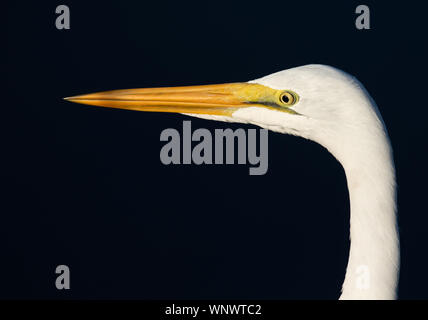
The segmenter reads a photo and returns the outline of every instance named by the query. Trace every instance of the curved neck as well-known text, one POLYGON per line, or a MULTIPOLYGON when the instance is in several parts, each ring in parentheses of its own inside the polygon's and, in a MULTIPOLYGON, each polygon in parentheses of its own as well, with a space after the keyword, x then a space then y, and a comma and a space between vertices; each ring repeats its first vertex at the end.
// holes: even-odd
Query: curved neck
POLYGON ((395 173, 391 150, 385 130, 377 139, 373 139, 365 145, 349 143, 346 149, 347 158, 341 161, 346 174, 350 200, 350 237, 351 241, 348 265, 340 299, 395 299, 398 280, 399 264, 399 239, 396 221, 396 206, 395 173))

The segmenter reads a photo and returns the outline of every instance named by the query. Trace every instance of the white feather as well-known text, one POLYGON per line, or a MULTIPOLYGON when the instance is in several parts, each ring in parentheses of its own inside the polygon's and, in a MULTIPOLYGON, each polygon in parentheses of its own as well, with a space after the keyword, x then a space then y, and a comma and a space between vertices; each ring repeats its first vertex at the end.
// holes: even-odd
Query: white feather
POLYGON ((350 229, 351 244, 347 269, 342 289, 341 299, 396 299, 399 265, 399 242, 396 219, 395 172, 390 144, 385 126, 375 103, 359 81, 353 77, 335 68, 322 65, 308 65, 279 72, 250 82, 264 85, 276 89, 287 89, 296 92, 301 99, 293 108, 299 115, 258 107, 243 108, 233 113, 231 117, 190 114, 191 116, 220 121, 251 123, 270 130, 299 136, 315 141, 329 150, 344 167, 351 202, 350 229))

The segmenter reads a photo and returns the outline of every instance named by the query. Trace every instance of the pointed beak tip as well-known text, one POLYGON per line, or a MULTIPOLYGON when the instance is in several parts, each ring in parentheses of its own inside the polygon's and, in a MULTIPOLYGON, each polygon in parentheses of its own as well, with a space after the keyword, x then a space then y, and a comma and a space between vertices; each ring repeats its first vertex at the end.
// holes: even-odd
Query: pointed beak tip
POLYGON ((76 102, 76 101, 78 97, 76 96, 71 96, 62 98, 64 100, 70 102, 76 102))

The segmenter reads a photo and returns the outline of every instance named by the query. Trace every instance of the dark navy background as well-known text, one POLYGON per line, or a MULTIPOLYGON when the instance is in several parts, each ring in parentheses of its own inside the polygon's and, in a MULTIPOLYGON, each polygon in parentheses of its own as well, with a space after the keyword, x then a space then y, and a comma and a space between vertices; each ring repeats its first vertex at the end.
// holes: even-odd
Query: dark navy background
MULTIPOLYGON (((6 77, 1 99, 0 298, 36 298, 179 299, 183 298, 246 299, 338 299, 346 267, 349 247, 349 202, 344 172, 339 163, 321 146, 299 138, 269 133, 269 170, 265 176, 248 176, 248 165, 163 166, 159 159, 161 131, 166 128, 181 129, 185 116, 106 109, 72 104, 62 100, 66 96, 112 89, 219 83, 251 80, 280 70, 311 63, 329 64, 353 74, 364 84, 379 106, 391 136, 397 170, 402 259, 399 296, 403 299, 428 298, 428 282, 426 186, 427 176, 426 17, 416 1, 375 3, 364 1, 371 9, 371 30, 361 32, 355 28, 355 8, 361 1, 266 1, 223 4, 201 1, 197 4, 176 1, 152 3, 124 1, 10 1, 5 7, 2 47, 1 73, 6 77), (71 268, 71 291, 55 289, 55 267, 62 263, 71 268), (69 5, 71 13, 71 30, 57 30, 55 8, 61 4, 69 5)), ((192 128, 253 128, 246 126, 192 119, 192 128)))

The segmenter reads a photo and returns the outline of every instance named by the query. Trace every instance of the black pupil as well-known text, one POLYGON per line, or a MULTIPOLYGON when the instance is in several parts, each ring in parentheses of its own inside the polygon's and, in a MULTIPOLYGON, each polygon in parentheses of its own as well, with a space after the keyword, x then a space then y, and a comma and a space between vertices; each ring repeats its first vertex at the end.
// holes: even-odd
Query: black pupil
POLYGON ((288 96, 284 94, 282 97, 282 100, 284 103, 288 103, 290 100, 288 96))

